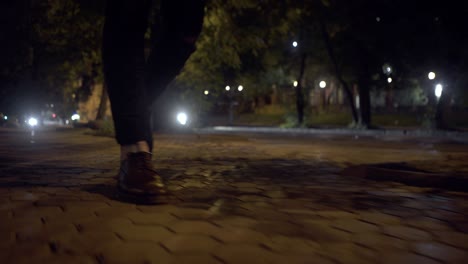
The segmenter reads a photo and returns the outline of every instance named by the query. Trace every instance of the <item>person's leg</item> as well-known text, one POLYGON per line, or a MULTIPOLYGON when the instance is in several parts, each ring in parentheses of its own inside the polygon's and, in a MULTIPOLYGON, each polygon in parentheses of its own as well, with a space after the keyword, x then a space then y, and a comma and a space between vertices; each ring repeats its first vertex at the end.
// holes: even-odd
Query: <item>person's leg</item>
POLYGON ((121 145, 121 164, 118 177, 118 185, 119 193, 132 199, 143 199, 142 202, 152 202, 151 199, 164 192, 164 185, 160 177, 153 168, 149 146, 146 140, 150 131, 150 108, 151 102, 148 98, 145 79, 144 35, 146 31, 151 0, 113 0, 107 2, 102 51, 103 55, 104 73, 108 90, 114 122, 117 142, 121 145))
MULTIPOLYGON (((201 32, 204 14, 204 0, 181 0, 177 1, 171 0, 161 0, 161 5, 155 22, 152 27, 152 49, 148 60, 147 75, 147 92, 148 98, 153 101, 162 93, 172 80, 177 76, 189 57, 195 49, 195 42, 201 32)), ((152 149, 152 133, 148 133, 150 137, 147 140, 152 149)))
POLYGON ((115 127, 116 139, 121 146, 121 159, 125 159, 128 152, 149 151, 149 147, 146 142, 150 128, 150 103, 148 99, 145 78, 144 35, 146 31, 151 1, 147 0, 134 1, 130 0, 115 0, 107 2, 103 41, 103 56, 104 72, 108 90, 115 127))

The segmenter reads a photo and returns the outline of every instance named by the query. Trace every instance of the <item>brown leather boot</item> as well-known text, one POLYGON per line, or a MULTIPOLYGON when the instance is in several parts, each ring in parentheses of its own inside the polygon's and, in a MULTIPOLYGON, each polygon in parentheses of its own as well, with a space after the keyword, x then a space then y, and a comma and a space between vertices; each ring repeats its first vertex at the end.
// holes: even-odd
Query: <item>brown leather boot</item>
POLYGON ((158 195, 166 193, 165 186, 161 178, 155 170, 151 161, 152 155, 151 153, 143 152, 138 152, 136 153, 129 153, 126 160, 121 163, 121 165, 118 177, 118 190, 120 195, 130 199, 134 198, 137 199, 143 199, 143 202, 151 202, 153 198, 157 197, 158 195))

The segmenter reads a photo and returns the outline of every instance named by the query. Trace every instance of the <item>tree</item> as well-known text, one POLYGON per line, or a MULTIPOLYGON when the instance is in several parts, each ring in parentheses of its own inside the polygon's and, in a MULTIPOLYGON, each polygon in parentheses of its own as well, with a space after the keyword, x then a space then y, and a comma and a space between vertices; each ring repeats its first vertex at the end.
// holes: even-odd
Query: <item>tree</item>
POLYGON ((102 0, 93 3, 89 1, 59 0, 39 0, 36 6, 33 28, 35 33, 34 58, 37 73, 45 82, 43 87, 49 87, 50 93, 59 96, 58 100, 73 104, 80 100, 86 100, 96 82, 102 82, 101 51, 101 41, 103 21, 102 0), (74 95, 74 100, 69 99, 74 95))
POLYGON ((282 48, 278 43, 283 42, 289 31, 290 22, 287 17, 291 15, 285 5, 285 1, 275 1, 269 0, 260 2, 252 0, 236 1, 232 0, 228 1, 213 0, 209 2, 205 16, 203 29, 198 41, 195 53, 191 56, 178 80, 201 92, 206 89, 210 90, 210 94, 214 95, 221 94, 226 85, 243 84, 246 88, 245 93, 251 96, 271 89, 271 79, 267 77, 272 69, 278 69, 283 55, 282 48))

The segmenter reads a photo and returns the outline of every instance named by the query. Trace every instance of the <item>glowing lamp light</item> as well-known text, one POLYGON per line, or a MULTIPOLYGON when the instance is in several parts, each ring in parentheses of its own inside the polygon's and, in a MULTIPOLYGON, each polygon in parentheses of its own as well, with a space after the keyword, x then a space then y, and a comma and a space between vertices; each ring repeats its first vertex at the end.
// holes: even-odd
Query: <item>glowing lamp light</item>
POLYGON ((238 86, 238 90, 240 93, 243 89, 243 86, 241 85, 238 86))
POLYGON ((76 121, 80 119, 80 115, 76 114, 74 114, 71 116, 71 120, 76 121))
POLYGON ((8 116, 4 116, 4 120, 8 120, 8 116))
POLYGON ((393 81, 391 77, 389 77, 388 79, 387 77, 387 82, 389 83, 393 83, 391 82, 393 81))
POLYGON ((326 83, 325 81, 321 81, 319 84, 319 87, 323 89, 325 88, 327 84, 326 83))
POLYGON ((430 80, 434 80, 436 76, 437 75, 433 72, 429 72, 428 75, 428 79, 430 80))
POLYGON ((298 85, 298 81, 294 81, 293 84, 294 87, 297 87, 298 85))
POLYGON ((209 93, 208 89, 207 91, 206 89, 204 92, 205 95, 208 95, 209 93))
POLYGON ((227 91, 231 90, 230 89, 230 86, 226 86, 225 89, 227 91))
POLYGON ((296 48, 298 46, 298 42, 297 41, 293 41, 292 46, 296 48))
POLYGON ((35 118, 29 118, 28 120, 28 124, 32 127, 34 127, 38 125, 38 120, 35 118))
POLYGON ((180 123, 178 124, 185 125, 187 124, 188 117, 185 113, 182 112, 177 115, 177 121, 180 123))
POLYGON ((435 88, 435 96, 438 98, 440 98, 442 94, 443 90, 443 86, 441 84, 437 84, 435 88))

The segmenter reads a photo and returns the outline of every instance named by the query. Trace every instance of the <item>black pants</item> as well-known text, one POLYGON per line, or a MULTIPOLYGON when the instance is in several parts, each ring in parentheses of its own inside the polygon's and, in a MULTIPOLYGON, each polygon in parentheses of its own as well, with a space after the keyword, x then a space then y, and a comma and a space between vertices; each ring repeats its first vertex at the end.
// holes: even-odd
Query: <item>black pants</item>
POLYGON ((202 26, 204 5, 202 0, 161 0, 159 8, 152 9, 151 0, 108 0, 106 8, 106 18, 104 27, 102 52, 103 56, 104 74, 110 100, 117 142, 121 145, 133 144, 139 141, 147 141, 152 150, 151 106, 153 101, 163 92, 165 88, 177 75, 194 49, 194 43, 200 32, 202 26), (151 39, 144 39, 149 27, 151 31, 151 39), (153 12, 153 23, 149 25, 150 16, 153 12), (149 56, 144 55, 149 51, 149 56))

